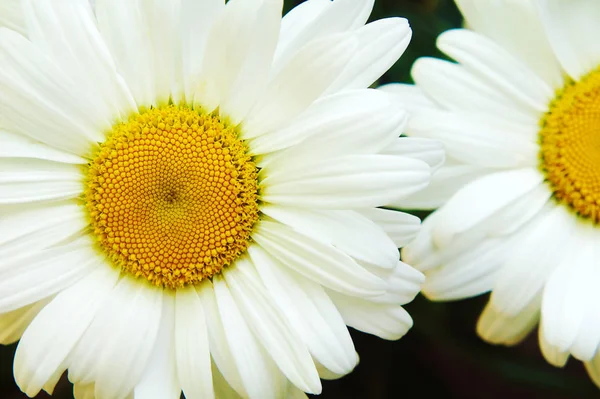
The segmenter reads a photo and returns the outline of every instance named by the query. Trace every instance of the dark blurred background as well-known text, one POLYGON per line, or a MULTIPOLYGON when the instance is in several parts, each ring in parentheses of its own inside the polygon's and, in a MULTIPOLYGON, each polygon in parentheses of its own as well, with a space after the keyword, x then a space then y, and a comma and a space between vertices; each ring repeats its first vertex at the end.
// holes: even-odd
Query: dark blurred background
MULTIPOLYGON (((383 399, 418 397, 432 397, 475 399, 533 398, 556 399, 598 397, 600 392, 589 380, 581 363, 572 359, 563 370, 547 365, 540 354, 535 333, 518 346, 510 348, 490 346, 481 341, 474 332, 477 318, 487 300, 487 296, 453 303, 434 303, 420 297, 406 307, 414 319, 415 326, 404 338, 393 343, 352 330, 352 334, 361 362, 352 374, 335 381, 324 381, 322 399, 354 398, 383 399)), ((452 0, 377 0, 371 20, 392 16, 403 16, 409 20, 413 30, 413 38, 411 44, 400 61, 378 83, 411 82, 410 68, 414 60, 421 56, 442 56, 435 46, 435 39, 440 32, 462 26, 462 19, 452 0)), ((16 344, 8 347, 0 346, 0 399, 26 398, 15 385, 12 376, 12 361, 16 344)), ((64 379, 58 384, 53 399, 72 399, 72 386, 64 379)), ((303 1, 286 1, 286 11, 303 1)), ((38 398, 48 398, 43 392, 38 398)))

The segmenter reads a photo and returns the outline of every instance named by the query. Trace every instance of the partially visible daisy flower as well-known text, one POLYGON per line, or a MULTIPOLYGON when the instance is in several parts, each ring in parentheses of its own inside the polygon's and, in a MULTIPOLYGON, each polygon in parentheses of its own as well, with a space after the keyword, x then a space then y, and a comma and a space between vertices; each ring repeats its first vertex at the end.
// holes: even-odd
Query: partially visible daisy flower
POLYGON ((388 94, 367 88, 399 58, 412 36, 407 20, 396 18, 365 24, 374 4, 368 0, 308 0, 281 19, 282 0, 137 0, 97 0, 93 9, 86 0, 3 1, 0 34, 0 113, 0 341, 5 344, 20 340, 13 365, 17 384, 32 397, 43 389, 49 393, 66 370, 77 398, 179 398, 182 389, 187 398, 289 398, 322 391, 320 378, 336 378, 350 372, 359 361, 346 325, 388 339, 398 339, 413 325, 402 306, 418 293, 423 275, 400 261, 397 248, 406 244, 419 229, 418 218, 379 207, 426 187, 433 166, 442 160, 441 146, 425 141, 399 138, 406 115, 388 94))
POLYGON ((453 30, 443 33, 438 40, 438 47, 458 63, 426 58, 417 61, 412 71, 417 87, 397 85, 385 89, 395 93, 400 103, 410 105, 416 114, 407 127, 408 135, 441 139, 447 152, 447 160, 426 190, 397 204, 405 207, 428 208, 442 207, 427 218, 418 239, 402 251, 404 259, 426 273, 425 295, 436 300, 452 300, 469 297, 491 291, 491 298, 478 323, 477 331, 487 342, 515 345, 539 324, 539 340, 544 357, 554 365, 563 367, 570 355, 584 362, 592 379, 600 386, 600 289, 600 69, 600 2, 595 0, 497 1, 458 0, 458 4, 472 30, 453 30))

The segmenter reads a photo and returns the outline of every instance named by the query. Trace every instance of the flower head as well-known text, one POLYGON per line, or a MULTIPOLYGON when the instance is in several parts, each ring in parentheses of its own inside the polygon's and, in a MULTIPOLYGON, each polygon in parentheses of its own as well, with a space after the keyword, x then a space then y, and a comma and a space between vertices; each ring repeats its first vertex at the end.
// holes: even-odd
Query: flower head
POLYGON ((416 141, 400 139, 405 113, 387 94, 367 88, 401 56, 411 36, 405 19, 381 20, 365 25, 374 2, 366 0, 308 0, 281 19, 282 0, 269 0, 97 0, 92 8, 87 0, 25 0, 2 3, 21 7, 0 18, 0 91, 0 317, 2 344, 20 340, 13 366, 17 383, 31 397, 43 389, 49 392, 66 369, 78 397, 114 398, 141 397, 179 398, 182 389, 187 398, 234 397, 281 398, 321 392, 320 376, 330 378, 351 372, 358 359, 345 324, 390 340, 400 338, 413 323, 401 306, 418 293, 423 275, 398 260, 397 248, 409 242, 419 225, 416 218, 380 207, 423 188, 430 179, 430 164, 441 162, 441 148, 428 142, 417 142, 432 151, 411 153, 416 141))
POLYGON ((438 47, 458 63, 426 58, 416 62, 413 72, 417 87, 399 85, 387 87, 401 103, 409 105, 405 97, 420 95, 421 101, 411 101, 415 116, 407 126, 408 135, 440 139, 447 151, 447 160, 426 190, 399 203, 404 206, 427 208, 442 206, 427 219, 417 240, 403 251, 404 259, 413 263, 427 275, 424 293, 435 300, 452 300, 491 292, 490 300, 481 317, 477 328, 480 335, 490 342, 509 345, 517 343, 539 324, 540 345, 547 360, 558 367, 564 365, 570 355, 585 362, 591 376, 600 386, 600 337, 598 304, 600 218, 600 46, 594 38, 600 36, 600 3, 593 0, 504 1, 487 2, 457 0, 470 28, 445 32, 438 39, 438 47))

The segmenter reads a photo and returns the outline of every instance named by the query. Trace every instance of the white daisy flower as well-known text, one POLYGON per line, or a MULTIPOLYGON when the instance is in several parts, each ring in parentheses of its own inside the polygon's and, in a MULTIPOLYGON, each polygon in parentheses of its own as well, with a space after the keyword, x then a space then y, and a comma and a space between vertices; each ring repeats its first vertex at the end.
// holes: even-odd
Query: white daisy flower
POLYGON ((426 273, 425 295, 436 300, 452 300, 474 296, 491 291, 491 298, 478 323, 477 330, 484 339, 493 343, 511 345, 520 341, 539 323, 540 345, 546 359, 555 366, 563 366, 570 355, 584 362, 595 383, 600 385, 600 308, 600 225, 600 42, 600 2, 595 0, 495 1, 457 0, 471 30, 453 30, 443 33, 438 40, 438 47, 458 63, 426 58, 417 61, 412 72, 418 87, 398 85, 387 87, 405 105, 408 94, 417 115, 409 122, 408 135, 440 139, 447 150, 448 159, 425 191, 398 204, 407 207, 430 208, 444 205, 426 220, 418 239, 403 251, 403 258, 426 273))
POLYGON ((352 371, 358 359, 346 325, 388 339, 399 339, 413 323, 402 306, 417 295, 423 275, 398 260, 398 249, 411 239, 420 225, 417 218, 378 207, 423 188, 430 179, 430 165, 441 161, 440 145, 399 138, 406 115, 389 95, 367 88, 401 56, 412 35, 406 19, 393 18, 365 24, 373 6, 373 0, 308 0, 281 19, 282 0, 140 0, 96 0, 94 10, 86 0, 2 1, 0 36, 0 113, 0 342, 7 344, 20 340, 13 365, 17 384, 32 397, 43 389, 50 393, 66 369, 77 398, 179 398, 182 389, 187 398, 289 398, 322 391, 319 377, 334 378, 352 371), (406 153, 421 144, 431 152, 406 153))

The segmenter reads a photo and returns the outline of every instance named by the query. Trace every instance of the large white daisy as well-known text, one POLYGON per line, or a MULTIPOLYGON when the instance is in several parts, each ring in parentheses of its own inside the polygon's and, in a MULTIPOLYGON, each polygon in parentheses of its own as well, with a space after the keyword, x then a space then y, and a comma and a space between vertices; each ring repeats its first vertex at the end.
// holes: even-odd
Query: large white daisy
POLYGON ((321 378, 334 378, 352 371, 358 359, 346 325, 390 340, 403 336, 413 322, 401 305, 411 300, 420 288, 423 274, 398 261, 398 249, 411 239, 420 225, 417 218, 378 207, 425 187, 430 177, 430 166, 441 161, 442 147, 419 139, 399 139, 405 115, 389 95, 367 88, 400 57, 412 35, 406 19, 388 19, 365 24, 373 6, 373 0, 308 0, 281 19, 282 0, 139 0, 97 0, 93 9, 86 0, 2 1, 0 23, 0 112, 0 341, 5 344, 20 340, 13 365, 16 381, 27 395, 34 396, 42 389, 50 392, 66 369, 78 398, 179 398, 182 389, 187 398, 304 397, 303 392, 320 393, 321 378))
POLYGON ((403 253, 404 258, 426 273, 425 295, 435 300, 452 300, 492 292, 490 300, 479 321, 477 331, 489 342, 510 345, 519 342, 539 323, 540 349, 552 365, 563 366, 570 355, 585 362, 590 375, 600 386, 600 307, 600 65, 600 2, 595 0, 499 1, 458 0, 458 4, 472 30, 461 29, 445 32, 438 38, 438 47, 458 63, 423 58, 414 65, 413 74, 417 87, 399 85, 388 87, 401 103, 411 104, 417 114, 407 129, 410 135, 442 140, 449 158, 426 191, 398 204, 408 207, 442 207, 428 218, 419 237, 403 253))

